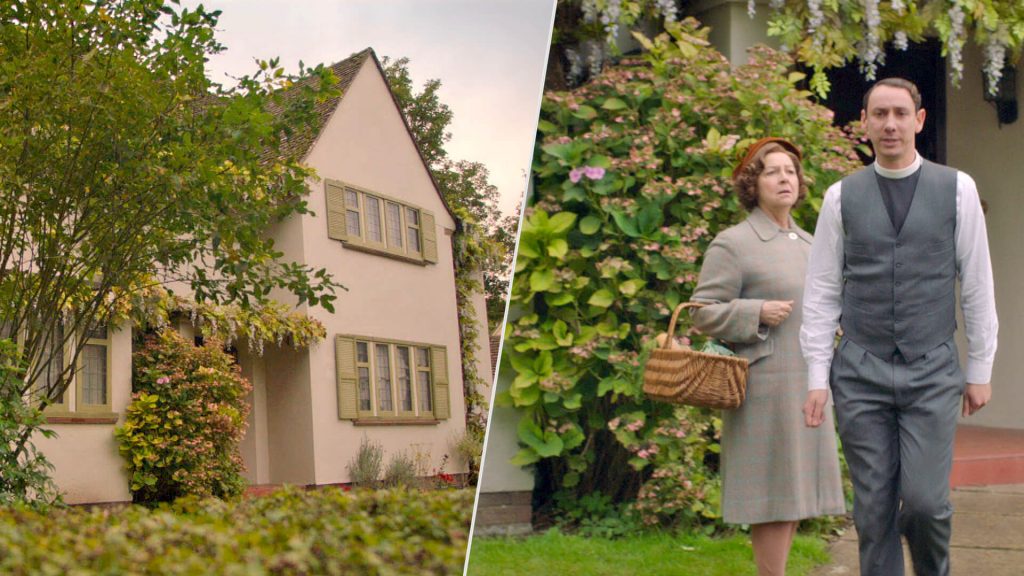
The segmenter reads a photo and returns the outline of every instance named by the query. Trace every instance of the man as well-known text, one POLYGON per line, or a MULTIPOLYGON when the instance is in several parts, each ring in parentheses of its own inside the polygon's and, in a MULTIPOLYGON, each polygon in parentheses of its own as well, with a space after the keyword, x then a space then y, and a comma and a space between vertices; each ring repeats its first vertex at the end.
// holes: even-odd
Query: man
POLYGON ((948 486, 958 408, 965 417, 982 408, 991 398, 990 378, 996 346, 997 322, 986 229, 976 185, 968 174, 923 160, 915 149, 915 135, 923 129, 925 114, 917 88, 909 81, 890 77, 878 82, 865 94, 861 120, 876 155, 875 163, 831 186, 825 196, 812 245, 805 288, 801 344, 809 371, 809 392, 804 408, 806 424, 814 428, 822 423, 830 383, 840 435, 854 485, 854 518, 859 540, 861 575, 899 576, 904 573, 900 533, 907 538, 916 575, 948 575, 952 510, 948 486), (961 372, 953 336, 956 327, 954 283, 958 277, 969 351, 965 372, 961 372), (844 331, 838 346, 833 346, 837 326, 844 331))

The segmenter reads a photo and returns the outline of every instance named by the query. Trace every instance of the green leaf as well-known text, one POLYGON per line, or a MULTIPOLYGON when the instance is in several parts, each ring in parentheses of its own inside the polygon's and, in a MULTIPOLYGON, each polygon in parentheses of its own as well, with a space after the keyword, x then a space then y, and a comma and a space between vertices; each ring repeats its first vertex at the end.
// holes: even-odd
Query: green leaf
POLYGON ((548 245, 547 250, 549 255, 559 260, 563 260, 569 249, 568 243, 563 239, 559 238, 554 240, 548 245))
POLYGON ((615 300, 614 294, 609 289, 600 289, 592 294, 588 301, 588 305, 604 308, 609 307, 615 300))
POLYGON ((593 108, 589 106, 585 105, 581 105, 572 115, 576 117, 585 120, 590 120, 594 119, 597 115, 597 111, 593 108))
POLYGON ((556 132, 559 130, 557 126, 551 122, 543 119, 538 121, 538 130, 543 133, 548 134, 556 132))
POLYGON ((573 340, 573 335, 569 333, 567 324, 561 320, 556 320, 552 328, 552 334, 558 344, 563 347, 571 345, 573 340))
POLYGON ((579 410, 582 406, 582 400, 583 398, 581 393, 577 391, 573 391, 565 396, 563 400, 563 404, 566 409, 573 410, 579 410))
POLYGON ((557 293, 547 292, 545 295, 545 302, 550 306, 563 306, 572 302, 575 300, 575 296, 570 292, 561 292, 557 293))
POLYGON ((515 466, 522 467, 528 466, 534 464, 540 460, 541 458, 536 451, 528 448, 521 448, 514 457, 508 461, 515 466))
POLYGON ((593 215, 588 215, 581 220, 579 226, 580 232, 586 235, 591 235, 600 230, 601 224, 601 220, 597 217, 593 215))
POLYGON ((534 292, 543 292, 548 290, 555 284, 555 279, 553 271, 549 269, 540 269, 531 273, 530 278, 530 289, 534 292))
POLYGON ((554 143, 542 146, 542 150, 547 154, 559 159, 559 160, 566 161, 574 148, 573 144, 569 143, 554 143))
POLYGON ((571 229, 576 220, 577 216, 574 212, 562 212, 552 215, 548 224, 549 229, 552 234, 561 234, 571 229))
POLYGON ((639 237, 640 233, 635 220, 621 211, 616 210, 611 213, 613 219, 620 230, 628 236, 633 237, 639 237))
POLYGON ((633 279, 624 282, 619 285, 619 291, 626 296, 634 296, 639 290, 643 288, 646 283, 643 279, 633 279))
POLYGON ((613 111, 621 110, 627 108, 627 104, 621 99, 612 97, 605 100, 601 107, 606 110, 613 111))
POLYGON ((564 445, 560 437, 554 431, 548 430, 543 430, 529 418, 524 418, 520 420, 518 428, 518 437, 521 442, 535 451, 542 458, 558 456, 562 451, 564 445))

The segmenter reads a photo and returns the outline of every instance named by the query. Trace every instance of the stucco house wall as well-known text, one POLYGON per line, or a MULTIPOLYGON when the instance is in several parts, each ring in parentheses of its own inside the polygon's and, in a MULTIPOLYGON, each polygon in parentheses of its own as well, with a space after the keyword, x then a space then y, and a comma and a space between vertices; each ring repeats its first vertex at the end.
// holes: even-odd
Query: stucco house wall
POLYGON ((349 290, 339 295, 334 315, 316 307, 308 313, 325 325, 329 339, 308 352, 312 382, 312 418, 314 429, 315 482, 319 484, 349 481, 346 465, 356 454, 363 434, 383 445, 386 454, 404 452, 429 456, 429 468, 438 467, 444 454, 449 453, 449 440, 464 432, 464 406, 452 245, 452 236, 456 225, 438 193, 373 57, 366 59, 306 159, 322 179, 342 182, 398 200, 433 214, 436 220, 437 262, 423 265, 356 250, 328 236, 324 181, 313 185, 308 200, 318 216, 303 216, 304 261, 315 268, 324 267, 349 290), (331 339, 342 334, 446 346, 451 417, 434 424, 392 424, 363 426, 339 419, 335 352, 331 339))
MULTIPOLYGON (((72 411, 65 414, 55 415, 47 427, 57 433, 57 437, 48 439, 37 435, 32 440, 54 467, 52 477, 63 494, 65 502, 70 504, 119 502, 131 500, 128 484, 128 477, 113 434, 115 427, 123 424, 125 411, 130 401, 132 340, 130 327, 124 327, 110 331, 109 361, 110 395, 112 416, 97 417, 72 411)), ((73 384, 69 389, 68 404, 73 408, 78 405, 73 384)))

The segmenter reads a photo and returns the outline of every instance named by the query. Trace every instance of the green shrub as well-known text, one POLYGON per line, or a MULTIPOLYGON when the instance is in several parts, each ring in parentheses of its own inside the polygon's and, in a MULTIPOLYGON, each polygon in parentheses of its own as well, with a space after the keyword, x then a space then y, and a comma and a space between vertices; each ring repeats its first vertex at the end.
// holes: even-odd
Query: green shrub
POLYGON ((476 485, 478 480, 483 446, 484 434, 485 430, 481 429, 471 429, 467 428, 465 432, 449 440, 449 446, 453 453, 462 461, 466 463, 467 467, 466 483, 469 485, 476 485))
POLYGON ((18 502, 44 507, 50 504, 60 503, 61 499, 58 489, 50 477, 53 467, 31 441, 20 442, 21 434, 40 435, 49 439, 56 435, 53 431, 43 428, 46 420, 39 409, 23 394, 25 367, 16 344, 9 339, 0 338, 0 505, 9 505, 18 502))
POLYGON ((417 484, 418 475, 417 472, 417 464, 414 458, 403 452, 393 453, 385 469, 382 482, 384 486, 389 488, 396 487, 412 487, 417 484))
MULTIPOLYGON (((734 68, 706 40, 709 31, 692 20, 665 24, 668 33, 645 43, 646 56, 608 68, 592 82, 571 92, 548 92, 543 99, 533 169, 535 196, 522 225, 511 301, 523 314, 506 325, 503 361, 516 374, 509 391, 498 400, 518 406, 524 414, 517 429, 522 448, 513 460, 520 465, 535 465, 541 494, 568 491, 578 496, 599 490, 619 501, 642 500, 636 505, 648 523, 678 525, 716 518, 717 478, 715 470, 719 421, 713 412, 693 410, 677 413, 672 406, 650 402, 641 395, 642 367, 658 333, 665 330, 673 308, 692 294, 706 247, 718 232, 746 217, 731 189, 731 168, 754 140, 767 135, 789 138, 802 149, 811 193, 794 215, 810 231, 826 186, 857 167, 854 137, 831 125, 832 113, 796 87, 803 75, 791 72, 786 57, 763 47, 750 51, 750 64, 734 68), (686 418, 689 428, 666 433, 675 418, 686 418)), ((686 335, 690 326, 684 316, 679 332, 686 335)))
POLYGON ((474 494, 468 490, 435 492, 399 490, 347 492, 336 487, 305 491, 288 487, 261 498, 228 502, 190 497, 152 509, 133 505, 118 510, 72 508, 41 514, 22 507, 0 510, 0 573, 12 576, 44 574, 73 574, 81 576, 108 574, 187 576, 223 575, 462 574, 474 494))
POLYGON ((383 446, 378 442, 372 441, 364 434, 361 441, 359 451, 347 465, 351 484, 359 487, 376 488, 381 478, 383 462, 383 446))
POLYGON ((133 365, 133 398, 127 410, 125 424, 115 431, 121 455, 125 458, 130 475, 130 486, 135 502, 168 502, 185 495, 227 497, 239 495, 247 484, 241 474, 243 468, 238 446, 244 434, 249 408, 247 398, 251 388, 230 355, 223 351, 218 340, 210 337, 200 348, 173 330, 165 330, 155 337, 148 337, 142 349, 135 353, 133 365))

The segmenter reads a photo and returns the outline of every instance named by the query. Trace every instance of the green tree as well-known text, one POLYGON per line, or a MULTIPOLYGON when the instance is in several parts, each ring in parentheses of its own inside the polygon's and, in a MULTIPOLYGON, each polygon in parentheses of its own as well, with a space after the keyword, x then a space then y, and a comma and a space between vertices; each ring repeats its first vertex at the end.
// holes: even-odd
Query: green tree
MULTIPOLYGON (((324 66, 301 70, 299 76, 286 75, 275 61, 259 62, 259 69, 230 89, 211 83, 206 77, 205 59, 223 49, 214 36, 219 12, 182 8, 177 0, 19 0, 0 4, 0 324, 2 335, 18 339, 26 362, 17 392, 41 409, 64 394, 89 328, 108 324, 127 299, 155 281, 187 289, 197 302, 236 303, 244 307, 265 304, 274 288, 294 294, 298 302, 330 308, 338 285, 324 271, 285 261, 265 232, 274 222, 305 211, 306 180, 313 175, 284 144, 314 127, 316 102, 333 94, 335 79, 324 66), (64 348, 70 350, 68 363, 62 362, 64 348)), ((28 449, 32 427, 23 425, 4 465, 15 466, 28 449)))

